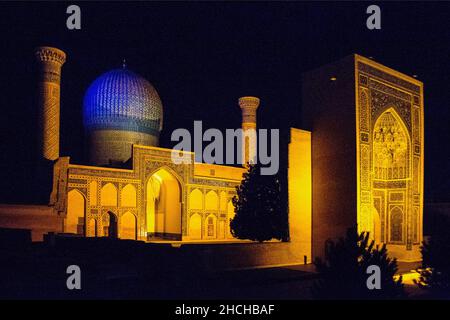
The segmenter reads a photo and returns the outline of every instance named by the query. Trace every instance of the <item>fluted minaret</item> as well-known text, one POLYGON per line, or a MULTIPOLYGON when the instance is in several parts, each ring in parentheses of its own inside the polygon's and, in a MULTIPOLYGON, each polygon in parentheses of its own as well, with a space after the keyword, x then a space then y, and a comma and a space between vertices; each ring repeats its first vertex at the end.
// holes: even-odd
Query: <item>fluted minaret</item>
POLYGON ((258 107, 260 103, 260 99, 256 97, 250 96, 247 96, 239 98, 239 105, 241 109, 242 113, 242 128, 243 132, 242 151, 242 161, 244 165, 255 160, 256 156, 257 148, 256 123, 256 112, 258 107))
POLYGON ((66 55, 62 50, 51 47, 38 47, 35 51, 35 56, 39 65, 38 92, 38 111, 39 115, 38 134, 39 151, 42 158, 49 160, 55 160, 59 158, 60 130, 60 91, 61 69, 66 60, 66 55))

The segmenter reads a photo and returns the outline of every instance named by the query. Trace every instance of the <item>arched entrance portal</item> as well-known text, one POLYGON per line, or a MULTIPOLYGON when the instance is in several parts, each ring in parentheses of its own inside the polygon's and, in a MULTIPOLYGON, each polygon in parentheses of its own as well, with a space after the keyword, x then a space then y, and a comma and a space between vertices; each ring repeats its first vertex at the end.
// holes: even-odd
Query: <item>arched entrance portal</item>
POLYGON ((175 176, 167 169, 159 169, 148 179, 146 189, 146 197, 147 203, 146 207, 147 229, 147 234, 149 238, 159 238, 177 240, 181 240, 181 187, 179 182, 175 176))
POLYGON ((391 244, 404 244, 405 240, 403 227, 407 224, 406 219, 410 204, 409 196, 411 185, 410 186, 412 156, 411 143, 409 132, 402 119, 397 113, 394 108, 389 108, 379 116, 374 125, 372 140, 373 140, 373 182, 372 196, 374 208, 373 215, 374 238, 378 244, 381 242, 391 244))

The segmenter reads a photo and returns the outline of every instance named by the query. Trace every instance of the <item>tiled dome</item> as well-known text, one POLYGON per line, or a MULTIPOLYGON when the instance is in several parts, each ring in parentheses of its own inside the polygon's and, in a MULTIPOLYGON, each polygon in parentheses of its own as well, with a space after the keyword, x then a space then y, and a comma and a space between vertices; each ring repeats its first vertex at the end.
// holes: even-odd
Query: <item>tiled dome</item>
POLYGON ((163 112, 162 104, 159 96, 156 90, 147 80, 124 67, 125 68, 112 70, 103 74, 94 81, 87 90, 84 100, 84 104, 83 115, 85 128, 89 131, 100 130, 104 129, 130 131, 145 133, 158 136, 162 128, 163 112))

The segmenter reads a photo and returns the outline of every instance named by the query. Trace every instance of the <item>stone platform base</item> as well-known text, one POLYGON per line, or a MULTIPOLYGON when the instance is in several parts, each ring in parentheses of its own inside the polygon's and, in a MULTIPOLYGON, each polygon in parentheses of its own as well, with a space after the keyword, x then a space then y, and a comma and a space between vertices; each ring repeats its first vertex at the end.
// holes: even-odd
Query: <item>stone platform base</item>
POLYGON ((26 229, 31 230, 32 241, 42 241, 44 234, 51 232, 58 233, 63 232, 63 218, 57 215, 51 207, 43 205, 24 205, 4 204, 0 204, 0 228, 21 229, 26 229))

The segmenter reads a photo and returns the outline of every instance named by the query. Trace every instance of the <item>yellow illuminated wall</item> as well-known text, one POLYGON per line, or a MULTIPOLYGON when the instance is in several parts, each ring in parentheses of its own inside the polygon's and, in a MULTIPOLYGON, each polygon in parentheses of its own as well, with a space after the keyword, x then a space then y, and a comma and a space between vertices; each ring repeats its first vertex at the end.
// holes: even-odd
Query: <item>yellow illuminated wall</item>
POLYGON ((210 191, 206 194, 205 201, 205 209, 208 210, 218 210, 219 208, 219 200, 216 192, 212 191, 210 191))
POLYGON ((205 178, 212 179, 216 181, 232 181, 236 183, 241 181, 244 170, 243 168, 223 165, 210 164, 204 163, 194 163, 194 176, 199 177, 205 178))
MULTIPOLYGON (((133 169, 121 169, 68 164, 67 185, 72 189, 77 190, 85 198, 84 217, 87 221, 86 236, 117 236, 121 238, 144 240, 229 240, 229 219, 235 214, 230 201, 235 194, 235 187, 242 179, 243 168, 197 163, 174 165, 172 161, 172 150, 155 147, 133 146, 133 169)), ((71 214, 78 209, 74 209, 73 196, 71 192, 69 205, 71 214)), ((54 185, 64 186, 64 175, 60 173, 60 178, 54 185)), ((64 189, 58 188, 55 193, 64 189)))
POLYGON ((137 230, 136 217, 130 212, 126 212, 126 213, 122 215, 121 219, 120 228, 120 235, 119 235, 121 239, 127 239, 136 240, 137 234, 137 230))
POLYGON ((96 206, 97 204, 97 189, 98 185, 97 181, 91 181, 89 185, 89 202, 91 206, 96 206))
POLYGON ((204 226, 205 228, 204 232, 205 238, 206 239, 215 239, 217 235, 217 219, 215 215, 211 214, 206 217, 204 226))
POLYGON ((111 183, 108 183, 102 187, 101 192, 101 197, 100 201, 102 206, 117 206, 117 190, 115 186, 111 183))
POLYGON ((165 169, 160 169, 151 176, 147 183, 147 232, 153 232, 157 235, 181 235, 181 188, 177 179, 169 172, 165 169))
POLYGON ((312 248, 311 244, 312 238, 312 205, 311 201, 312 197, 311 157, 311 132, 299 129, 291 128, 291 133, 288 151, 288 187, 289 221, 289 236, 291 242, 295 247, 296 254, 300 257, 299 261, 304 261, 306 255, 308 263, 312 261, 312 248))
POLYGON ((133 185, 129 184, 128 183, 121 191, 121 206, 126 207, 136 207, 136 189, 133 185))
POLYGON ((202 219, 200 215, 201 214, 196 213, 192 215, 191 216, 189 220, 189 230, 188 235, 189 233, 189 238, 193 240, 200 240, 202 237, 202 219))
POLYGON ((67 217, 66 215, 64 226, 64 232, 77 234, 84 235, 84 228, 85 206, 85 199, 83 195, 79 191, 75 190, 71 190, 68 194, 67 217))
POLYGON ((383 200, 387 205, 388 210, 386 218, 386 222, 387 228, 381 226, 381 220, 379 216, 379 211, 380 207, 377 202, 377 208, 373 205, 370 220, 373 221, 373 225, 366 226, 366 230, 368 230, 379 243, 392 243, 401 244, 405 242, 406 236, 406 226, 407 196, 410 192, 410 186, 407 184, 400 188, 395 185, 395 181, 399 183, 410 179, 410 153, 411 145, 409 135, 406 126, 398 114, 393 108, 390 108, 382 113, 376 121, 373 130, 372 159, 373 180, 376 182, 383 182, 385 186, 381 187, 373 188, 372 195, 376 202, 383 200))
POLYGON ((156 221, 155 208, 157 201, 159 201, 161 183, 159 181, 156 177, 152 177, 147 181, 146 192, 146 228, 146 232, 154 234, 156 230, 155 225, 156 221))
POLYGON ((226 237, 226 226, 227 220, 221 220, 218 222, 217 229, 217 239, 225 239, 226 237))
POLYGON ((387 244, 390 253, 401 260, 412 261, 420 259, 420 244, 422 240, 423 176, 424 147, 423 124, 423 84, 415 79, 360 56, 356 56, 355 64, 357 113, 356 120, 358 192, 358 231, 368 231, 376 242, 387 244))
POLYGON ((227 208, 227 193, 225 191, 221 191, 220 194, 220 210, 225 211, 227 208))
POLYGON ((102 236, 108 237, 112 237, 114 238, 118 236, 117 231, 118 233, 117 227, 118 229, 118 220, 117 215, 110 211, 107 211, 106 213, 102 215, 102 219, 101 220, 103 229, 102 232, 102 236))
MULTIPOLYGON (((294 254, 311 262, 314 257, 323 255, 325 241, 343 236, 348 228, 357 224, 360 231, 368 231, 377 243, 386 243, 390 253, 402 260, 413 260, 420 256, 419 247, 422 240, 423 213, 424 116, 423 83, 359 55, 351 55, 339 61, 304 74, 302 90, 302 120, 309 131, 291 128, 288 149, 288 184, 289 234, 294 254)), ((177 165, 172 162, 172 149, 133 145, 132 169, 119 169, 69 164, 68 160, 58 162, 53 194, 58 194, 59 211, 66 213, 65 228, 66 232, 82 233, 84 221, 88 221, 85 232, 87 236, 111 234, 117 224, 119 236, 144 240, 150 235, 162 239, 193 240, 232 239, 229 224, 235 213, 231 200, 236 193, 234 187, 240 183, 244 169, 230 166, 194 163, 194 153, 186 153, 192 161, 188 164, 177 165)), ((260 100, 254 97, 246 97, 239 100, 243 115, 242 127, 256 127, 256 111, 260 100)))
POLYGON ((234 218, 235 214, 235 208, 231 200, 227 204, 227 216, 228 218, 226 223, 227 235, 228 238, 233 238, 232 234, 231 233, 230 223, 233 218, 234 218))
POLYGON ((187 231, 186 240, 210 240, 214 239, 228 241, 232 239, 229 228, 230 217, 234 217, 234 208, 231 203, 231 199, 235 194, 235 187, 242 179, 242 174, 246 169, 228 166, 199 163, 194 163, 194 175, 199 182, 188 185, 187 198, 187 215, 186 219, 187 225, 187 231))
POLYGON ((202 210, 203 208, 203 196, 202 191, 199 190, 199 189, 195 189, 190 193, 189 198, 189 208, 195 210, 202 210))
POLYGON ((222 191, 217 192, 213 190, 202 190, 195 188, 189 193, 188 230, 187 239, 192 240, 197 240, 201 239, 208 240, 214 239, 223 240, 233 239, 230 232, 229 225, 231 218, 233 218, 235 214, 231 199, 233 197, 228 192, 222 191), (201 204, 204 199, 204 205, 201 204))
POLYGON ((86 231, 86 236, 91 237, 96 237, 98 235, 97 224, 96 220, 93 218, 92 217, 89 221, 88 228, 86 231))
POLYGON ((194 187, 190 192, 188 198, 189 217, 188 218, 188 233, 187 238, 191 240, 198 240, 202 239, 207 240, 216 239, 223 240, 232 238, 229 232, 229 225, 230 217, 234 217, 234 208, 231 203, 230 199, 231 197, 226 191, 202 190, 194 187))

